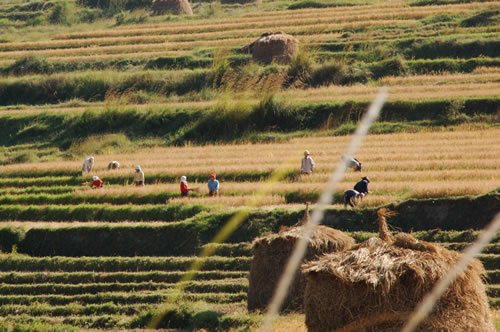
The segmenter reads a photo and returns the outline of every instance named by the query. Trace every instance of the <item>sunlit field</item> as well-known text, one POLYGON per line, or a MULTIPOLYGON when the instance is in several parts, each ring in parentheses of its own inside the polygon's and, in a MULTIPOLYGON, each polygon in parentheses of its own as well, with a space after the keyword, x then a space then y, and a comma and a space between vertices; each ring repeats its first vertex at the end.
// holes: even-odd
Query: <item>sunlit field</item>
MULTIPOLYGON (((146 187, 136 187, 129 185, 110 184, 101 190, 92 190, 85 186, 76 187, 73 194, 77 196, 111 197, 115 195, 126 195, 143 196, 159 192, 178 193, 178 178, 185 174, 191 187, 196 189, 192 197, 187 199, 175 198, 165 200, 165 204, 178 203, 198 203, 237 207, 252 203, 258 206, 281 206, 287 203, 286 197, 288 192, 320 193, 331 172, 338 166, 349 137, 307 137, 291 139, 283 143, 192 146, 148 149, 125 154, 95 156, 96 161, 92 173, 81 179, 82 184, 92 175, 99 175, 106 183, 106 177, 123 177, 125 182, 133 175, 135 165, 140 164, 146 175, 146 187), (308 149, 317 166, 312 174, 284 178, 263 192, 265 178, 241 181, 221 180, 220 196, 216 198, 205 197, 207 189, 203 179, 215 171, 220 178, 238 175, 268 173, 282 169, 298 172, 302 155, 308 149), (121 162, 120 170, 107 171, 107 163, 113 159, 121 162), (160 176, 170 176, 171 180, 165 182, 160 176)), ((350 188, 364 176, 370 177, 370 194, 362 202, 362 206, 376 206, 410 198, 434 198, 484 194, 500 186, 500 150, 496 149, 500 141, 500 129, 481 130, 469 131, 435 132, 374 135, 365 137, 363 146, 356 157, 364 164, 362 172, 348 171, 336 190, 340 193, 350 188)), ((0 167, 1 173, 38 172, 73 171, 77 174, 83 160, 74 161, 25 164, 0 167)), ((13 176, 1 180, 3 191, 8 193, 9 181, 17 182, 13 176)))
MULTIPOLYGON (((496 211, 500 187, 500 2, 484 0, 335 0, 305 1, 277 0, 227 4, 217 1, 191 1, 193 16, 152 13, 152 0, 43 0, 48 7, 40 9, 38 0, 5 0, 0 2, 0 331, 144 331, 160 307, 166 316, 160 328, 170 331, 261 331, 265 311, 249 311, 254 239, 287 230, 306 220, 306 205, 312 212, 332 173, 337 169, 363 112, 383 86, 390 90, 382 112, 354 156, 363 164, 361 173, 348 168, 334 190, 322 224, 343 231, 358 243, 377 236, 376 210, 384 206, 398 213, 387 220, 390 232, 408 231, 418 241, 428 241, 446 249, 461 251, 472 243, 496 211), (287 62, 261 62, 248 46, 264 33, 280 31, 298 40, 300 50, 287 62), (343 194, 364 177, 369 177, 368 194, 353 207, 345 206, 343 194), (300 165, 306 149, 316 164, 312 175, 300 174, 300 165), (217 197, 209 197, 207 182, 213 172, 221 183, 217 197), (137 164, 145 173, 145 186, 134 186, 134 175, 137 164), (82 174, 82 162, 91 155, 96 159, 92 171, 82 174), (191 193, 183 198, 180 192, 180 176, 186 176, 191 193), (104 188, 91 189, 93 175, 104 180, 104 188), (110 161, 120 161, 120 169, 107 170, 110 161)), ((483 265, 485 291, 496 329, 500 332, 500 238, 498 233, 477 257, 483 265)), ((305 313, 284 313, 276 318, 272 332, 307 332, 305 313)))

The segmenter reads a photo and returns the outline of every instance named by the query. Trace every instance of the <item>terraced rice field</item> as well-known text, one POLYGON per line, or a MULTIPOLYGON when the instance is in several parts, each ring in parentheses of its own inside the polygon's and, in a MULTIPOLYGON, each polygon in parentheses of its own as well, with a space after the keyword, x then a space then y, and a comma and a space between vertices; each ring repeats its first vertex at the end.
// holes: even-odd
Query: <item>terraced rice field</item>
MULTIPOLYGON (((398 126, 408 126, 399 133, 368 135, 356 156, 363 164, 363 172, 348 171, 334 193, 324 224, 348 232, 358 243, 376 235, 374 210, 384 204, 401 213, 390 221, 393 227, 453 250, 462 250, 475 239, 490 213, 498 210, 500 179, 500 131, 498 124, 498 100, 500 96, 500 47, 498 18, 489 24, 478 16, 486 12, 495 19, 499 1, 422 5, 402 0, 383 2, 372 0, 328 8, 276 9, 269 0, 259 5, 221 7, 227 15, 204 18, 196 11, 192 19, 155 18, 155 23, 115 25, 97 29, 82 25, 50 30, 47 26, 30 28, 31 37, 2 35, 0 45, 0 125, 7 133, 0 133, 0 324, 35 326, 46 323, 60 328, 121 329, 144 328, 155 310, 168 301, 183 310, 185 303, 198 307, 196 314, 214 312, 222 329, 258 328, 263 315, 246 311, 252 239, 294 224, 303 214, 304 202, 316 202, 330 174, 339 163, 351 137, 330 135, 360 119, 362 110, 382 86, 389 87, 387 110, 375 132, 396 132, 398 126), (298 39, 313 74, 288 82, 294 65, 258 65, 239 50, 264 32, 283 31, 298 39), (91 173, 81 176, 82 157, 70 156, 82 144, 93 145, 114 135, 182 146, 143 148, 131 143, 120 152, 95 154, 96 163, 91 173), (238 117, 254 111, 271 92, 278 108, 260 114, 295 113, 295 127, 282 120, 239 128, 238 117), (211 136, 200 139, 182 135, 203 121, 207 114, 223 124, 212 131, 234 130, 237 137, 211 136), (342 194, 364 176, 370 177, 369 193, 355 210, 344 207, 342 194), (244 212, 248 217, 223 244, 209 244, 229 219, 244 212), (267 143, 213 144, 236 139, 246 129, 268 137, 267 143), (304 150, 309 150, 317 166, 311 176, 300 175, 299 166, 304 150), (208 197, 206 181, 213 171, 222 184, 219 197, 208 197), (132 186, 134 166, 140 164, 145 173, 146 187, 132 186), (187 198, 180 198, 179 179, 184 174, 195 191, 187 198), (65 125, 88 129, 88 135, 66 137, 65 125), (89 189, 89 181, 94 174, 104 179, 104 189, 89 189), (111 160, 119 160, 121 169, 110 171, 106 167, 111 160), (127 121, 145 121, 144 128, 128 127, 127 121), (215 254, 205 259, 196 256, 209 247, 215 254), (25 154, 33 153, 40 162, 24 162, 25 154), (187 272, 193 265, 202 267, 194 274, 187 272), (347 81, 330 79, 342 74, 347 81)), ((498 326, 500 299, 500 238, 498 234, 479 257, 486 270, 487 294, 498 326)), ((303 314, 290 319, 303 328, 303 314)), ((0 4, 0 12, 20 1, 0 4)), ((280 330, 298 330, 295 325, 280 330)))
MULTIPOLYGON (((20 204, 42 205, 53 204, 113 204, 119 206, 126 204, 165 204, 168 199, 170 204, 178 203, 185 205, 197 203, 235 207, 245 206, 250 198, 262 191, 264 179, 279 168, 287 170, 287 177, 267 189, 258 205, 271 207, 303 202, 292 196, 319 195, 330 173, 337 165, 350 137, 311 137, 293 139, 283 143, 236 145, 219 145, 164 148, 157 148, 127 154, 98 156, 92 173, 81 179, 79 170, 81 161, 77 161, 16 165, 0 167, 0 201, 4 206, 20 204), (310 150, 316 166, 313 176, 298 176, 301 154, 306 149, 310 150), (211 172, 216 172, 221 182, 221 195, 215 199, 206 197, 206 180, 211 172), (200 189, 188 200, 179 198, 178 178, 182 175, 186 175, 191 186, 200 189), (133 169, 138 163, 145 172, 147 186, 138 188, 131 186, 133 169), (100 176, 105 182, 105 189, 96 191, 82 185, 94 174, 100 176), (107 171, 107 163, 112 160, 119 160, 122 166, 119 170, 107 171)), ((362 148, 357 156, 364 166, 362 173, 348 172, 338 188, 339 194, 350 188, 365 175, 369 176, 371 194, 362 202, 362 206, 375 206, 409 198, 433 198, 483 194, 500 187, 500 151, 495 148, 500 140, 499 129, 467 130, 462 131, 371 135, 366 137, 362 148)), ((335 203, 342 203, 340 196, 335 203)))
MULTIPOLYGON (((167 300, 183 276, 193 258, 185 257, 79 257, 45 257, 39 258, 16 255, 1 255, 0 262, 3 271, 11 271, 0 273, 0 311, 4 321, 22 321, 30 317, 46 323, 55 324, 61 323, 90 328, 128 328, 135 318, 143 312, 155 309, 167 300)), ((183 283, 185 300, 209 302, 211 308, 232 315, 245 313, 248 284, 247 278, 251 260, 250 244, 245 243, 222 246, 226 252, 222 251, 206 261, 202 271, 197 273, 194 280, 183 283)), ((487 269, 488 283, 487 292, 491 306, 496 309, 500 302, 500 271, 496 269, 499 265, 499 245, 497 241, 487 247, 488 254, 484 254, 479 257, 487 269)), ((460 249, 467 245, 467 242, 440 243, 450 249, 460 249)))
MULTIPOLYGON (((4 254, 0 256, 0 308, 4 321, 27 321, 32 317, 50 324, 65 324, 90 328, 131 328, 143 313, 151 311, 172 297, 186 273, 196 260, 191 250, 182 249, 185 244, 168 242, 167 237, 176 235, 175 228, 198 223, 206 212, 213 214, 252 205, 251 199, 258 197, 258 206, 265 208, 286 207, 293 210, 301 208, 304 195, 318 195, 330 172, 337 164, 350 137, 311 137, 294 139, 281 143, 237 145, 189 146, 180 148, 159 148, 128 154, 96 156, 96 163, 92 173, 101 176, 106 183, 104 189, 92 190, 81 184, 89 178, 80 176, 80 161, 2 166, 0 174, 0 210, 4 227, 21 230, 33 245, 20 244, 19 252, 30 251, 34 256, 4 254), (92 249, 78 239, 79 233, 94 232, 108 232, 114 239, 109 247, 124 246, 132 250, 120 257, 104 257, 105 247, 95 248, 96 257, 88 256, 92 249), (47 257, 42 248, 47 244, 36 245, 44 235, 33 235, 35 230, 39 232, 63 232, 77 241, 66 249, 70 257, 58 256, 57 251, 47 257), (145 239, 139 229, 155 228, 160 236, 165 236, 164 253, 184 250, 185 254, 160 254, 153 256, 141 254, 142 246, 160 245, 145 239), (318 168, 312 176, 300 176, 295 173, 302 151, 310 149, 318 168), (211 171, 217 172, 222 188, 219 198, 206 198, 205 179, 211 171), (191 185, 201 189, 188 199, 180 199, 178 191, 178 176, 186 174, 191 185), (133 168, 139 162, 146 174, 146 187, 137 188, 130 185, 133 168), (260 195, 267 177, 282 167, 289 170, 285 178, 260 195), (144 240, 128 244, 123 232, 128 229, 144 240), (121 170, 107 171, 108 160, 120 160, 121 170), (83 258, 76 252, 87 252, 83 258)), ((496 129, 466 131, 368 135, 358 156, 365 166, 362 173, 348 172, 338 188, 340 192, 350 187, 363 175, 369 176, 371 194, 361 203, 365 208, 410 198, 435 198, 484 194, 500 187, 500 153, 493 148, 500 140, 500 131, 496 129)), ((246 296, 253 235, 247 233, 236 240, 215 246, 215 255, 207 259, 193 280, 181 282, 185 300, 202 302, 230 317, 239 316, 251 321, 253 316, 246 313, 246 296)), ((500 250, 498 236, 479 257, 487 271, 489 301, 494 309, 500 304, 500 250)), ((414 233, 418 238, 440 243, 449 249, 462 250, 478 233, 469 231, 424 232, 414 233)), ((363 232, 350 232, 359 242, 376 234, 363 232)), ((331 209, 344 209, 338 196, 331 209)))

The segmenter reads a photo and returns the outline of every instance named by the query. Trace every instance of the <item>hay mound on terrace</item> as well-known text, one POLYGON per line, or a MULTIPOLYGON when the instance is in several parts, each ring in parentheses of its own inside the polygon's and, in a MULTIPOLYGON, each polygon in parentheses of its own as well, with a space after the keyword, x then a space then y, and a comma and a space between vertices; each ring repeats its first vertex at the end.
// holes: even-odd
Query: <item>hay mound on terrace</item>
POLYGON ((166 14, 181 15, 193 15, 192 8, 190 4, 187 0, 155 0, 151 8, 153 15, 162 15, 166 14))
POLYGON ((288 64, 293 57, 299 52, 299 44, 298 40, 291 36, 282 32, 273 32, 271 33, 264 33, 256 40, 250 44, 243 47, 241 52, 248 54, 252 54, 253 59, 256 61, 268 64, 274 60, 278 63, 283 64, 288 64))
MULTIPOLYGON (((276 287, 285 267, 286 263, 299 239, 304 237, 304 225, 280 231, 280 233, 258 238, 254 240, 252 249, 253 253, 253 258, 249 277, 248 306, 248 310, 266 309, 274 293, 276 287)), ((308 261, 316 258, 323 254, 351 248, 354 244, 354 239, 337 230, 324 226, 318 226, 314 231, 309 241, 304 261, 308 261)), ((303 311, 303 300, 305 285, 305 281, 299 268, 296 273, 295 278, 283 305, 281 311, 303 311)))
MULTIPOLYGON (((356 331, 400 331, 417 304, 435 284, 461 258, 459 253, 450 251, 427 242, 417 240, 408 234, 400 233, 394 237, 381 234, 381 238, 372 238, 347 251, 325 255, 321 259, 303 265, 303 271, 307 278, 304 304, 308 331, 331 331, 344 327, 356 331)), ((432 313, 418 327, 418 331, 495 331, 483 283, 481 278, 484 273, 483 266, 477 259, 468 268, 450 287, 440 300, 432 313)), ((379 216, 379 223, 385 223, 385 218, 379 216)), ((387 231, 386 224, 380 228, 383 232, 387 231)))

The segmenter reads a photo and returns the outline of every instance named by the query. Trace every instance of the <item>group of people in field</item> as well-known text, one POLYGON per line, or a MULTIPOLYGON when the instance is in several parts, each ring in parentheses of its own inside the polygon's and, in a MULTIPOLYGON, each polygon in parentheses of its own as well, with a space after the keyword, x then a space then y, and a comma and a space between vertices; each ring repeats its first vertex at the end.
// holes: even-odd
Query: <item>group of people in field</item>
MULTIPOLYGON (((344 193, 344 206, 355 207, 364 196, 369 193, 368 184, 370 181, 367 176, 363 176, 361 180, 355 184, 353 189, 346 190, 344 193)), ((301 174, 311 175, 315 167, 314 161, 310 155, 310 151, 306 150, 301 161, 301 174)), ((220 185, 215 173, 211 173, 208 182, 208 195, 213 197, 218 195, 220 185)), ((362 164, 357 158, 348 157, 343 155, 341 158, 347 168, 351 168, 355 171, 361 172, 362 168, 362 164)), ((187 176, 180 176, 180 193, 181 197, 188 197, 190 192, 194 191, 198 191, 198 188, 190 188, 187 182, 187 176)), ((139 164, 135 166, 134 182, 135 186, 144 186, 145 182, 144 173, 139 164)), ((91 156, 86 158, 82 166, 82 176, 92 171, 94 164, 94 157, 91 156)), ((90 187, 94 189, 103 188, 104 184, 103 180, 94 174, 90 187)), ((111 161, 108 165, 108 170, 120 169, 120 163, 117 161, 111 161)))
MULTIPOLYGON (((219 182, 216 178, 216 174, 212 173, 209 177, 208 184, 208 195, 212 197, 218 195, 219 189, 219 182)), ((136 165, 135 168, 134 178, 134 182, 135 186, 145 186, 145 178, 144 173, 140 165, 136 165)), ((187 176, 180 176, 180 189, 181 197, 187 197, 191 191, 197 191, 197 188, 190 188, 187 183, 187 176)), ((82 176, 92 171, 95 161, 94 157, 90 156, 84 160, 82 167, 82 176)), ((96 175, 94 175, 90 184, 91 189, 96 189, 103 188, 104 184, 103 180, 96 175)), ((108 170, 114 170, 120 168, 120 163, 117 161, 111 161, 108 165, 108 170)))
MULTIPOLYGON (((368 184, 370 181, 368 177, 364 176, 361 180, 355 184, 353 189, 346 190, 344 193, 344 206, 348 206, 355 207, 363 197, 369 193, 368 184)), ((304 153, 304 156, 301 161, 301 174, 312 175, 315 165, 314 161, 310 155, 310 153, 307 149, 304 153)), ((343 155, 341 158, 345 164, 346 168, 350 168, 356 171, 361 172, 362 168, 362 163, 358 159, 350 157, 343 155)))

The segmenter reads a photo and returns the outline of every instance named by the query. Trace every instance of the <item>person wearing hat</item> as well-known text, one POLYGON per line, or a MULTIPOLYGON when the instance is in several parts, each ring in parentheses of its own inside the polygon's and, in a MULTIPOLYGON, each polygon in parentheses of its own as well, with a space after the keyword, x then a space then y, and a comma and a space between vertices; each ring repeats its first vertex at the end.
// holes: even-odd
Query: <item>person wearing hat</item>
POLYGON ((135 168, 136 171, 134 175, 134 182, 136 186, 144 186, 145 183, 144 178, 144 174, 139 164, 135 168))
POLYGON ((90 156, 91 157, 86 158, 83 163, 82 166, 82 176, 86 174, 84 173, 90 173, 92 170, 94 163, 94 157, 90 156))
POLYGON ((185 176, 181 176, 180 181, 180 185, 181 197, 186 197, 189 195, 189 191, 191 191, 194 189, 190 189, 187 184, 187 177, 185 176))
POLYGON ((354 190, 358 191, 359 193, 368 194, 369 192, 368 188, 368 184, 370 181, 367 176, 363 176, 361 181, 360 181, 354 186, 354 190))
POLYGON ((363 198, 364 196, 364 194, 352 189, 351 189, 344 191, 344 205, 345 207, 348 205, 352 207, 355 207, 359 201, 359 199, 363 198))
POLYGON ((312 174, 315 164, 313 160, 310 156, 310 154, 308 150, 307 149, 304 153, 304 158, 302 158, 301 163, 301 173, 304 174, 312 174))
POLYGON ((216 173, 211 173, 209 178, 208 183, 209 196, 217 196, 218 194, 219 186, 219 182, 216 178, 216 173))
POLYGON ((344 162, 347 168, 351 168, 355 170, 356 171, 361 171, 362 169, 362 165, 360 161, 355 158, 350 157, 346 157, 344 154, 341 158, 344 162))
POLYGON ((92 189, 103 188, 103 181, 97 176, 93 176, 93 180, 90 185, 92 189))

